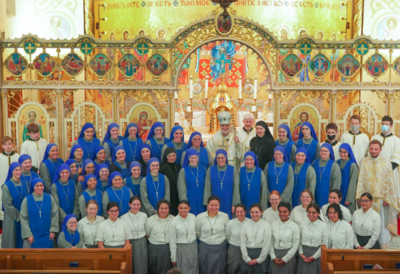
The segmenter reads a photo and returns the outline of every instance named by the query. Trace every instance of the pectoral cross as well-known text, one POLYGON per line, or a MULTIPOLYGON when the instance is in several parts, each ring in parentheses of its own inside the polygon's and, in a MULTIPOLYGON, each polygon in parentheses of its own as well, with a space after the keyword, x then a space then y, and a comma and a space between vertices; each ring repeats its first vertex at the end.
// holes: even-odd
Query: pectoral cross
POLYGON ((211 228, 211 235, 213 235, 213 228, 211 228))
POLYGON ((40 209, 39 213, 40 219, 41 217, 41 211, 40 209))
POLYGON ((223 182, 221 182, 221 190, 223 187, 223 182))
POLYGON ((156 196, 158 200, 158 191, 156 191, 156 196))
POLYGON ((278 186, 279 182, 279 178, 276 179, 276 183, 278 186))
POLYGON ((248 189, 250 192, 250 182, 248 185, 248 189))
POLYGON ((120 202, 121 207, 122 209, 122 199, 120 202))

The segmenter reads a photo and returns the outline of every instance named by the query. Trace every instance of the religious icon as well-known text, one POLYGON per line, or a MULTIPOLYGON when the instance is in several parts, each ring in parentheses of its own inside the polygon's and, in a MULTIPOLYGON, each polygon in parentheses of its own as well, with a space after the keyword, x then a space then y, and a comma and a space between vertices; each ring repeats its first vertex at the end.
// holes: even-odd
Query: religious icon
POLYGON ((129 30, 125 29, 122 31, 122 36, 123 40, 128 40, 130 35, 129 30))
POLYGON ((106 76, 108 72, 112 69, 113 65, 111 60, 104 54, 102 53, 98 53, 100 54, 96 54, 89 63, 89 66, 92 70, 98 77, 102 77, 106 76))
POLYGON ((336 41, 337 39, 337 35, 334 31, 333 33, 332 31, 330 40, 332 41, 336 41))
POLYGON ((298 36, 300 37, 308 35, 307 30, 304 28, 300 28, 298 32, 298 36))
POLYGON ((390 18, 386 18, 379 23, 377 29, 377 36, 379 40, 398 40, 399 38, 398 19, 393 17, 388 17, 390 18))
POLYGON ((78 75, 83 71, 84 65, 84 61, 75 53, 69 53, 69 54, 65 56, 61 63, 61 66, 64 71, 69 75, 72 77, 76 77, 78 75))
POLYGON ((324 38, 324 34, 322 30, 318 30, 316 33, 316 39, 321 40, 325 39, 324 38))
POLYGON ((388 70, 389 66, 389 64, 383 56, 379 54, 374 54, 368 58, 364 65, 365 70, 367 71, 369 75, 375 78, 379 78, 381 76, 388 70))
POLYGON ((289 126, 292 132, 293 132, 292 137, 295 142, 299 139, 299 135, 301 131, 301 127, 303 123, 307 121, 310 122, 313 126, 318 136, 319 128, 319 122, 316 111, 307 104, 306 105, 302 104, 301 104, 297 106, 296 106, 292 112, 292 113, 291 117, 288 117, 290 122, 289 121, 289 126))
POLYGON ((228 14, 226 17, 226 15, 220 14, 217 18, 217 30, 219 34, 224 35, 228 35, 232 30, 232 19, 231 15, 228 14))
POLYGON ((144 28, 139 28, 137 32, 138 37, 139 36, 146 35, 146 32, 144 28))
POLYGON ((68 22, 64 17, 60 16, 53 16, 45 20, 42 30, 46 32, 43 36, 47 39, 68 39, 70 38, 71 30, 70 24, 68 22))
POLYGON ((110 31, 109 38, 110 42, 111 41, 115 40, 115 35, 114 31, 110 31))
POLYGON ((350 78, 354 76, 358 72, 360 68, 360 64, 358 60, 352 55, 350 54, 345 54, 337 63, 337 64, 336 68, 342 76, 346 78, 350 78))
POLYGON ((289 33, 289 29, 287 27, 283 26, 278 30, 279 38, 281 41, 285 41, 288 40, 289 33))
POLYGON ((120 59, 117 65, 119 70, 121 71, 121 73, 128 77, 130 77, 134 75, 139 71, 140 67, 140 62, 134 55, 130 54, 126 54, 120 59))
POLYGON ((10 73, 17 77, 21 76, 25 71, 28 67, 28 62, 26 58, 25 58, 20 54, 16 52, 14 53, 12 53, 5 61, 5 66, 10 73))
POLYGON ((162 55, 158 54, 155 54, 152 56, 146 61, 145 66, 146 68, 153 76, 158 77, 162 76, 168 70, 169 66, 168 62, 165 59, 162 55))
POLYGON ((323 77, 330 71, 331 67, 331 63, 328 58, 324 55, 322 54, 318 54, 309 62, 308 66, 310 70, 314 75, 314 76, 319 78, 323 77))
POLYGON ((167 35, 167 32, 165 28, 163 27, 161 27, 157 29, 156 32, 156 39, 161 40, 165 40, 167 35))
POLYGON ((292 78, 293 78, 299 74, 303 68, 303 62, 294 54, 289 54, 283 58, 280 64, 280 69, 287 77, 292 78))
POLYGON ((396 58, 392 65, 395 72, 397 74, 400 76, 400 57, 399 57, 397 58, 396 58))
POLYGON ((45 53, 42 53, 36 57, 33 61, 33 66, 40 76, 44 77, 48 77, 53 71, 56 67, 56 64, 54 60, 49 54, 45 53))
POLYGON ((137 105, 132 111, 132 113, 129 120, 132 122, 136 123, 138 127, 138 131, 139 135, 142 140, 146 140, 147 137, 152 125, 156 120, 157 122, 157 117, 155 111, 150 107, 146 105, 140 105, 140 103, 138 107, 137 105))
POLYGON ((20 144, 29 138, 27 127, 30 123, 35 123, 39 125, 39 128, 40 138, 43 138, 47 136, 46 118, 45 117, 44 112, 42 108, 36 105, 27 105, 21 110, 20 115, 18 119, 19 132, 23 134, 20 135, 20 144))

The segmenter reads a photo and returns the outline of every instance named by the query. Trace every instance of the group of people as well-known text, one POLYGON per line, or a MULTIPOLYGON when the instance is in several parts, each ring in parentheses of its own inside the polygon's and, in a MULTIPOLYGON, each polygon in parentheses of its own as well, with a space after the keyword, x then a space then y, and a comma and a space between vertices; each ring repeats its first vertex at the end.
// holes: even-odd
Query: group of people
POLYGON ((0 177, 4 215, 1 248, 126 248, 128 244, 132 245, 133 273, 164 273, 174 266, 184 273, 320 273, 321 244, 333 249, 353 249, 387 248, 392 235, 397 235, 397 218, 400 206, 399 182, 400 140, 391 133, 393 119, 385 115, 382 120, 382 133, 371 138, 360 132, 361 118, 355 114, 350 120, 350 131, 337 140, 337 126, 329 123, 326 128, 327 140, 320 143, 311 123, 303 122, 298 142, 293 142, 289 128, 285 123, 278 127, 279 138, 275 141, 266 123, 260 120, 254 125, 254 117, 250 114, 244 115, 243 126, 236 134, 232 132, 230 112, 219 112, 218 118, 221 129, 204 146, 201 134, 194 131, 186 144, 183 128, 179 125, 172 128, 169 138, 164 136, 164 125, 158 121, 153 124, 145 142, 139 138, 137 124, 129 123, 122 137, 117 123, 110 123, 102 143, 97 137, 93 124, 88 123, 84 125, 65 162, 59 156, 58 147, 39 137, 39 127, 35 124, 28 125, 29 139, 22 144, 20 156, 13 151, 13 140, 9 137, 3 137, 0 164, 7 169, 6 176, 0 177))

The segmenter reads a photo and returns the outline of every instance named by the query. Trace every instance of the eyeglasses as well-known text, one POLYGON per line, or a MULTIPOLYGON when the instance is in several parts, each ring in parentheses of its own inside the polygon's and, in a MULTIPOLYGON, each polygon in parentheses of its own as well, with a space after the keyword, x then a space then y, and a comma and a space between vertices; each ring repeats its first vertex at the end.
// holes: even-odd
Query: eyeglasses
POLYGON ((363 203, 367 203, 371 201, 369 200, 362 200, 359 202, 363 203))
POLYGON ((117 210, 111 210, 108 212, 112 213, 116 213, 119 212, 118 208, 117 210))

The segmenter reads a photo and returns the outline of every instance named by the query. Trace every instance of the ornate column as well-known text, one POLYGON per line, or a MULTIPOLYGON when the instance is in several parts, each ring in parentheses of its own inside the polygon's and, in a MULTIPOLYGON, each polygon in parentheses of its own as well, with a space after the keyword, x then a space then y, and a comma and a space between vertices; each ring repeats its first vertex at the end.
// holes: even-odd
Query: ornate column
POLYGON ((62 158, 64 158, 63 149, 63 137, 62 133, 63 123, 63 97, 64 93, 63 90, 59 89, 55 90, 55 91, 57 99, 57 125, 58 141, 59 155, 62 155, 62 158))
POLYGON ((7 135, 6 119, 7 117, 7 89, 2 88, 0 93, 1 95, 1 117, 2 117, 1 122, 2 128, 1 126, 2 132, 1 137, 3 137, 7 135))
POLYGON ((337 94, 337 90, 332 90, 330 94, 330 111, 329 122, 331 123, 335 123, 336 121, 336 112, 337 94))
POLYGON ((119 105, 119 91, 117 90, 112 90, 112 105, 113 121, 118 124, 119 112, 118 103, 119 105))
POLYGON ((170 127, 168 131, 169 133, 175 124, 175 104, 174 95, 175 91, 173 90, 169 90, 168 93, 168 107, 169 125, 169 126, 170 127))
POLYGON ((280 118, 280 90, 274 90, 274 112, 273 116, 274 120, 274 139, 276 140, 278 137, 278 129, 280 118))
POLYGON ((394 96, 392 89, 391 91, 386 91, 386 115, 387 115, 393 118, 393 112, 394 96))

